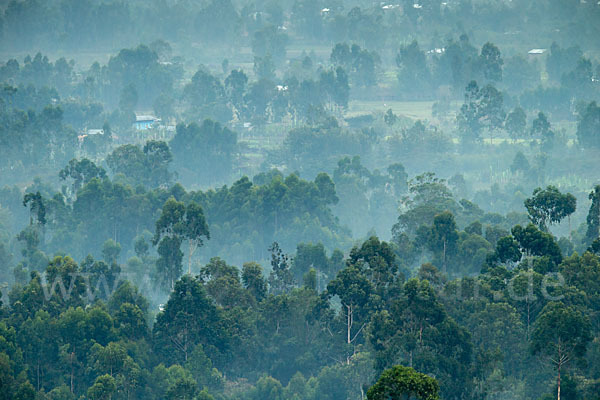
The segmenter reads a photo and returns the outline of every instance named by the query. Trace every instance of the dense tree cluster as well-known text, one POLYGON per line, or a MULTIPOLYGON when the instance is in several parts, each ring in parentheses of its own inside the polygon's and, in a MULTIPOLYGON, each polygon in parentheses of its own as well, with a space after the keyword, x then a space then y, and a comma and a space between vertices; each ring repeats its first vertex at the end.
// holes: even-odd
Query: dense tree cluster
MULTIPOLYGON (((39 393, 44 396, 101 396, 154 398, 188 396, 260 398, 358 398, 382 371, 381 379, 367 392, 368 398, 379 398, 395 391, 429 399, 438 398, 438 387, 443 398, 474 398, 490 394, 519 395, 519 387, 497 387, 498 374, 509 380, 524 379, 532 390, 555 374, 559 387, 576 379, 575 373, 591 374, 577 367, 576 361, 597 357, 598 345, 593 339, 597 279, 600 274, 600 258, 592 253, 562 257, 552 237, 531 225, 512 228, 512 235, 500 239, 480 275, 450 280, 432 264, 423 264, 409 280, 399 267, 396 246, 373 237, 352 249, 342 265, 326 256, 322 247, 301 245, 291 263, 275 242, 272 247, 271 277, 267 280, 260 265, 246 262, 241 270, 219 258, 213 258, 195 275, 186 274, 175 282, 166 304, 155 315, 138 289, 113 271, 111 282, 104 281, 111 275, 104 262, 88 257, 79 265, 68 256, 53 258, 42 273, 33 271, 29 281, 11 289, 0 327, 3 340, 2 355, 6 361, 3 373, 6 393, 39 393), (551 360, 547 369, 532 368, 538 354, 551 360), (559 271, 564 281, 552 276, 546 273, 559 271), (420 374, 397 364, 406 365, 431 376, 420 374), (317 279, 330 281, 320 290, 317 279), (242 378, 256 383, 245 387, 242 378), (301 284, 296 274, 305 272, 301 284)), ((158 238, 189 238, 194 202, 187 207, 171 198, 166 204, 156 226, 158 238)), ((447 241, 449 212, 434 217, 433 240, 447 241)), ((594 383, 579 381, 581 393, 594 393, 594 383)))
POLYGON ((600 111, 599 6, 596 1, 474 1, 174 0, 8 0, 0 3, 0 262, 0 400, 154 400, 377 400, 381 399, 464 400, 597 400, 600 392, 600 111))

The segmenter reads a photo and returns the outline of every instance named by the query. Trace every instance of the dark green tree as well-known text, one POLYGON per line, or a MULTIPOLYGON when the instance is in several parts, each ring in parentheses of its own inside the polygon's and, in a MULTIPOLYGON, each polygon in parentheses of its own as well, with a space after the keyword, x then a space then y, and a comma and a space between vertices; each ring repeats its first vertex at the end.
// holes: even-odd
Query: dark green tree
POLYGON ((110 375, 106 374, 98 377, 95 381, 93 385, 88 389, 87 393, 88 397, 92 400, 110 400, 115 392, 117 388, 115 379, 110 375))
MULTIPOLYGON (((340 315, 343 319, 345 327, 345 341, 347 346, 351 347, 355 342, 364 329, 368 321, 368 311, 372 293, 374 289, 371 283, 364 274, 360 266, 350 264, 338 273, 335 279, 330 282, 327 287, 326 296, 338 296, 342 307, 340 315)), ((349 363, 353 350, 352 353, 347 353, 347 362, 349 363)))
POLYGON ((426 92, 430 88, 431 82, 430 72, 427 64, 427 60, 425 54, 420 48, 418 43, 415 39, 412 43, 400 47, 399 52, 396 57, 396 64, 399 68, 398 77, 399 82, 403 90, 412 93, 416 94, 420 91, 426 92))
MULTIPOLYGON (((200 125, 193 123, 187 125, 178 123, 176 133, 170 143, 175 159, 175 165, 184 181, 195 182, 201 182, 207 184, 213 184, 228 178, 234 166, 234 159, 237 148, 237 134, 231 130, 217 122, 207 119, 200 125)), ((244 106, 240 103, 238 111, 243 111, 244 106)))
POLYGON ((513 264, 521 260, 522 254, 519 248, 519 245, 512 236, 506 236, 501 238, 500 238, 496 244, 495 256, 496 256, 499 262, 504 263, 512 262, 513 264))
POLYGON ((576 361, 584 356, 588 344, 592 338, 588 319, 578 310, 571 306, 567 306, 561 302, 550 302, 544 308, 536 320, 531 339, 531 350, 533 354, 540 354, 546 357, 557 371, 557 400, 561 399, 561 371, 572 361, 576 361))
POLYGON ((72 185, 72 193, 75 195, 80 188, 94 178, 104 179, 106 176, 106 171, 101 167, 99 167, 87 158, 84 158, 80 160, 74 159, 70 160, 68 165, 59 172, 59 178, 62 180, 66 180, 69 178, 73 180, 72 185))
POLYGON ((271 267, 272 269, 268 280, 271 293, 276 294, 285 293, 290 290, 294 282, 294 278, 290 268, 289 258, 282 250, 277 242, 274 242, 268 249, 271 254, 271 267))
POLYGON ((504 124, 505 128, 508 132, 513 141, 523 138, 526 126, 526 115, 524 110, 520 107, 515 107, 507 116, 506 120, 504 124))
POLYGON ((499 82, 497 81, 502 81, 502 70, 503 60, 499 49, 493 44, 487 41, 481 49, 481 53, 479 59, 484 77, 489 80, 499 82))
POLYGON ((600 148, 600 108, 595 101, 589 103, 578 117, 577 131, 576 131, 579 144, 586 148, 600 148))
POLYGON ((223 325, 224 321, 219 310, 208 296, 201 281, 189 275, 185 275, 177 281, 167 303, 164 307, 164 311, 158 314, 153 330, 157 353, 174 362, 185 363, 197 345, 201 343, 209 356, 224 352, 228 345, 229 334, 223 325))
POLYGON ((528 212, 531 221, 544 231, 548 231, 548 225, 559 223, 563 219, 574 213, 576 209, 576 198, 570 193, 563 194, 554 186, 549 186, 545 189, 537 188, 535 189, 532 197, 525 200, 524 205, 528 212))
POLYGON ((448 256, 455 253, 458 239, 458 234, 455 219, 453 214, 447 211, 435 216, 431 230, 428 236, 427 246, 435 253, 438 254, 442 262, 442 272, 446 274, 447 268, 447 262, 448 256))
POLYGON ((39 191, 35 193, 28 193, 24 195, 23 202, 23 206, 25 207, 29 206, 30 216, 30 225, 36 224, 42 226, 46 224, 46 207, 42 196, 39 191))
POLYGON ((210 235, 202 207, 193 201, 185 207, 184 203, 176 201, 174 197, 170 197, 164 205, 160 218, 156 222, 156 232, 152 242, 156 245, 163 237, 177 237, 181 241, 187 240, 189 244, 189 250, 188 255, 189 259, 188 266, 188 273, 191 273, 191 258, 196 249, 203 244, 204 239, 210 239, 210 235))
POLYGON ((267 292, 267 283, 265 279, 264 279, 262 267, 259 264, 251 262, 252 263, 244 263, 242 271, 242 281, 244 286, 252 295, 256 300, 258 302, 262 301, 266 296, 267 292))
POLYGON ((562 260, 562 255, 559 247, 553 236, 551 234, 541 231, 534 225, 530 223, 524 228, 519 225, 514 226, 511 231, 512 235, 519 245, 522 252, 527 256, 537 256, 541 257, 546 256, 557 266, 562 260))
POLYGON ((420 400, 439 400, 439 385, 436 379, 424 374, 417 372, 412 368, 398 365, 383 372, 377 381, 367 392, 367 400, 380 400, 410 398, 416 398, 420 400))
POLYGON ((543 112, 539 112, 536 118, 532 122, 532 126, 530 132, 532 137, 541 139, 542 143, 547 145, 551 144, 555 134, 553 133, 551 125, 546 116, 543 112))
POLYGON ((600 185, 596 185, 592 191, 589 195, 589 199, 591 200, 591 203, 586 220, 587 224, 586 239, 589 243, 593 242, 595 239, 600 238, 600 185))

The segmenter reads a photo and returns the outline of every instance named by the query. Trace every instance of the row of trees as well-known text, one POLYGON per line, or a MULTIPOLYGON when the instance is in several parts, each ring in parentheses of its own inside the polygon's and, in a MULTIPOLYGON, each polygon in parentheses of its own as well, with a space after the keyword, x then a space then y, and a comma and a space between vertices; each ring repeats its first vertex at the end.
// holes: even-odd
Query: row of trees
POLYGON ((536 8, 527 3, 507 4, 488 3, 451 6, 438 2, 415 7, 409 3, 391 4, 357 4, 351 8, 341 4, 324 4, 301 0, 282 4, 269 2, 252 4, 229 0, 207 2, 184 7, 177 3, 169 4, 153 1, 143 4, 96 4, 92 2, 77 4, 66 1, 56 4, 39 5, 33 1, 9 2, 0 16, 4 22, 2 32, 7 48, 16 49, 44 46, 59 46, 80 49, 87 45, 94 44, 103 48, 113 48, 117 45, 130 45, 131 36, 158 37, 183 42, 199 41, 233 48, 252 41, 247 39, 254 32, 269 26, 284 27, 293 39, 304 42, 328 42, 355 41, 374 49, 381 49, 395 44, 398 39, 410 35, 433 36, 434 32, 449 31, 460 22, 464 31, 480 30, 483 24, 495 33, 504 33, 505 26, 522 26, 529 21, 530 26, 521 35, 532 33, 547 39, 557 37, 552 29, 561 28, 568 32, 568 37, 578 37, 580 42, 594 46, 593 38, 596 31, 592 21, 598 10, 591 4, 563 4, 558 1, 549 1, 536 8), (574 21, 571 27, 561 19, 562 16, 574 21))
MULTIPOLYGON (((73 254, 81 257, 88 253, 98 254, 107 238, 121 244, 125 253, 135 250, 140 259, 145 260, 145 251, 138 252, 137 242, 149 242, 146 232, 154 229, 153 221, 162 212, 172 213, 164 203, 171 197, 186 206, 182 216, 197 212, 192 204, 197 204, 203 208, 214 239, 209 245, 210 254, 235 254, 235 261, 244 262, 245 253, 253 254, 253 258, 264 259, 266 247, 277 237, 288 250, 300 242, 321 241, 330 249, 348 245, 349 234, 333 215, 330 207, 338 202, 334 182, 327 174, 320 174, 312 181, 306 181, 293 174, 285 177, 277 171, 256 176, 253 183, 246 177, 241 178, 230 187, 226 186, 213 190, 188 192, 179 184, 171 185, 169 175, 170 152, 165 142, 150 142, 142 149, 133 145, 123 146, 110 155, 107 161, 115 176, 111 181, 103 168, 86 159, 72 160, 58 175, 68 184, 58 193, 49 188, 31 192, 25 196, 36 195, 35 199, 26 197, 33 228, 25 229, 19 239, 27 249, 25 270, 43 269, 44 252, 51 253, 68 246, 73 254)), ((168 226, 177 222, 165 223, 168 231, 162 249, 176 255, 183 237, 168 226)), ((14 195, 19 196, 18 192, 5 195, 7 200, 14 195)), ((190 258, 193 252, 193 245, 187 253, 190 258)), ((199 129, 192 126, 180 129, 199 129)))
MULTIPOLYGON (((504 110, 504 94, 491 84, 480 88, 476 81, 472 81, 465 87, 465 97, 464 102, 457 117, 457 126, 463 140, 469 142, 476 142, 481 140, 482 134, 487 133, 491 137, 504 130, 514 140, 529 138, 533 139, 535 143, 540 143, 543 149, 552 149, 556 135, 556 133, 544 112, 539 111, 531 122, 531 126, 527 128, 527 114, 519 105, 508 113, 504 110)), ((580 145, 585 148, 598 148, 599 108, 595 101, 579 103, 578 120, 576 134, 580 145)))
POLYGON ((204 68, 199 69, 193 77, 191 82, 184 87, 183 92, 188 109, 187 114, 197 118, 212 117, 223 122, 228 122, 234 118, 238 121, 250 121, 261 126, 268 122, 278 122, 284 119, 290 119, 294 122, 301 121, 309 121, 316 110, 323 109, 334 111, 347 107, 350 93, 349 80, 346 70, 340 67, 327 70, 322 68, 317 73, 317 79, 299 79, 294 76, 285 79, 278 84, 274 72, 274 68, 268 59, 255 59, 255 71, 259 80, 250 83, 245 71, 238 69, 232 70, 223 82, 204 68))

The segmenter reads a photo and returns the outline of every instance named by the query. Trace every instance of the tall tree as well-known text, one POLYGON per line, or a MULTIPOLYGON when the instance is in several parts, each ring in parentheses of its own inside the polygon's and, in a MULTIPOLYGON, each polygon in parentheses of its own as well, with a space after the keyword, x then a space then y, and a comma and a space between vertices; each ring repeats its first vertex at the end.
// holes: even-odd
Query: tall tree
MULTIPOLYGON (((346 328, 345 343, 350 347, 357 339, 367 323, 367 312, 373 290, 372 285, 363 272, 360 267, 351 264, 338 273, 335 279, 330 282, 327 287, 326 296, 338 296, 342 305, 341 316, 344 317, 346 328)), ((349 363, 352 354, 347 353, 347 363, 349 363)))
POLYGON ((549 186, 545 189, 537 188, 535 189, 532 197, 525 200, 524 204, 529 214, 530 220, 544 231, 548 231, 548 226, 559 222, 567 216, 570 223, 570 215, 574 213, 576 209, 576 197, 569 193, 563 194, 554 186, 549 186))
MULTIPOLYGON (((164 204, 161 215, 156 222, 156 229, 152 244, 156 245, 163 240, 168 238, 169 245, 168 248, 171 248, 178 243, 187 240, 189 245, 188 262, 188 273, 191 274, 191 262, 192 256, 196 249, 203 244, 204 239, 209 239, 210 235, 202 207, 193 201, 186 206, 183 202, 176 201, 174 197, 170 197, 164 204)), ((167 246, 163 246, 166 251, 167 246)))
POLYGON ((534 225, 531 223, 524 228, 519 225, 514 226, 511 231, 512 235, 519 245, 520 246, 520 250, 528 256, 546 256, 557 266, 562 260, 562 254, 556 241, 552 235, 540 230, 534 225))
POLYGON ((38 190, 36 193, 28 193, 24 195, 23 202, 23 206, 25 207, 29 206, 30 216, 30 225, 34 225, 34 220, 37 225, 46 225, 46 207, 42 196, 38 190))
POLYGON ((482 47, 481 52, 480 57, 479 57, 484 77, 487 79, 498 82, 498 81, 502 81, 502 70, 503 60, 499 49, 493 43, 488 42, 482 47))
POLYGON ((477 142, 481 140, 481 133, 485 128, 492 135, 494 131, 502 127, 505 117, 505 112, 503 108, 503 95, 493 85, 489 84, 480 89, 476 81, 471 81, 465 89, 465 100, 456 119, 464 139, 471 142, 477 142))
POLYGON ((272 242, 274 243, 268 248, 271 253, 271 265, 272 269, 269 278, 269 284, 271 293, 278 294, 285 293, 290 290, 294 282, 294 278, 290 268, 289 258, 282 250, 277 242, 272 242))
POLYGON ((594 100, 588 104, 580 114, 578 118, 577 131, 576 131, 579 144, 586 148, 600 148, 600 108, 594 100))
POLYGON ((582 313, 571 306, 567 306, 561 302, 550 302, 544 308, 536 320, 531 340, 531 350, 533 354, 539 354, 545 356, 554 366, 557 372, 557 400, 561 399, 561 372, 570 362, 582 358, 585 354, 587 346, 592 338, 588 319, 582 313))
POLYGON ((164 355, 168 359, 182 364, 187 360, 197 344, 202 344, 203 348, 218 353, 224 351, 227 346, 229 334, 223 325, 224 321, 219 310, 214 303, 208 296, 201 282, 197 279, 189 275, 185 275, 177 282, 163 311, 158 314, 153 330, 157 352, 164 355))
POLYGON ((384 241, 380 241, 376 236, 372 236, 359 247, 357 246, 352 249, 349 255, 348 263, 356 265, 362 264, 367 276, 378 290, 383 289, 393 284, 398 271, 398 267, 395 254, 393 251, 392 246, 384 241))
POLYGON ((266 296, 267 292, 267 283, 263 276, 262 268, 259 264, 251 262, 252 263, 244 263, 242 271, 242 281, 244 286, 252 295, 256 300, 258 302, 262 301, 266 296))
POLYGON ((533 138, 540 138, 543 144, 547 145, 551 144, 554 137, 554 133, 552 129, 551 125, 546 116, 543 112, 539 112, 536 118, 532 121, 532 125, 530 133, 533 138))
POLYGON ((428 238, 428 246, 431 250, 440 255, 443 267, 442 271, 446 274, 447 268, 447 261, 448 255, 456 251, 456 246, 458 239, 458 234, 455 219, 452 213, 446 211, 435 216, 429 237, 428 238))
POLYGON ((72 193, 74 194, 84 185, 88 183, 91 179, 96 178, 104 179, 106 176, 106 172, 103 168, 98 166, 87 158, 80 159, 82 160, 73 159, 69 161, 68 165, 63 168, 59 173, 59 178, 62 180, 66 180, 69 178, 73 180, 72 185, 72 193))
POLYGON ((191 274, 191 262, 193 254, 197 248, 203 245, 205 239, 210 239, 210 234, 203 210, 201 206, 194 202, 190 202, 186 207, 183 231, 183 237, 187 240, 189 245, 188 258, 188 274, 191 274))
POLYGON ((511 137, 514 141, 523 137, 526 125, 526 115, 524 110, 520 107, 515 107, 507 116, 505 123, 505 127, 511 137))
MULTIPOLYGON (((219 123, 206 118, 201 125, 194 123, 177 125, 176 133, 170 143, 175 159, 175 164, 184 182, 210 184, 228 179, 234 165, 234 158, 237 147, 237 134, 219 123)), ((246 105, 235 96, 242 95, 237 93, 239 82, 231 82, 232 88, 232 95, 237 103, 236 107, 239 112, 244 112, 246 105)), ((236 80, 242 79, 237 76, 236 80)))
POLYGON ((592 191, 589 195, 589 198, 592 202, 590 206, 586 220, 587 224, 586 238, 589 243, 600 237, 600 185, 596 185, 592 191))

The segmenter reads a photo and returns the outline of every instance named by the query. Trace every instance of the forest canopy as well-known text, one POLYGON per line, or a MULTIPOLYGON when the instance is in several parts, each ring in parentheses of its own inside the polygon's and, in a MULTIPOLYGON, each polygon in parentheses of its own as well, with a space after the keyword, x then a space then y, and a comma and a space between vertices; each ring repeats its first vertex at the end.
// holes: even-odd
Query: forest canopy
POLYGON ((600 3, 593 1, 470 0, 377 2, 365 0, 129 0, 0 0, 0 400, 177 400, 366 400, 413 398, 424 400, 600 400, 600 3))

